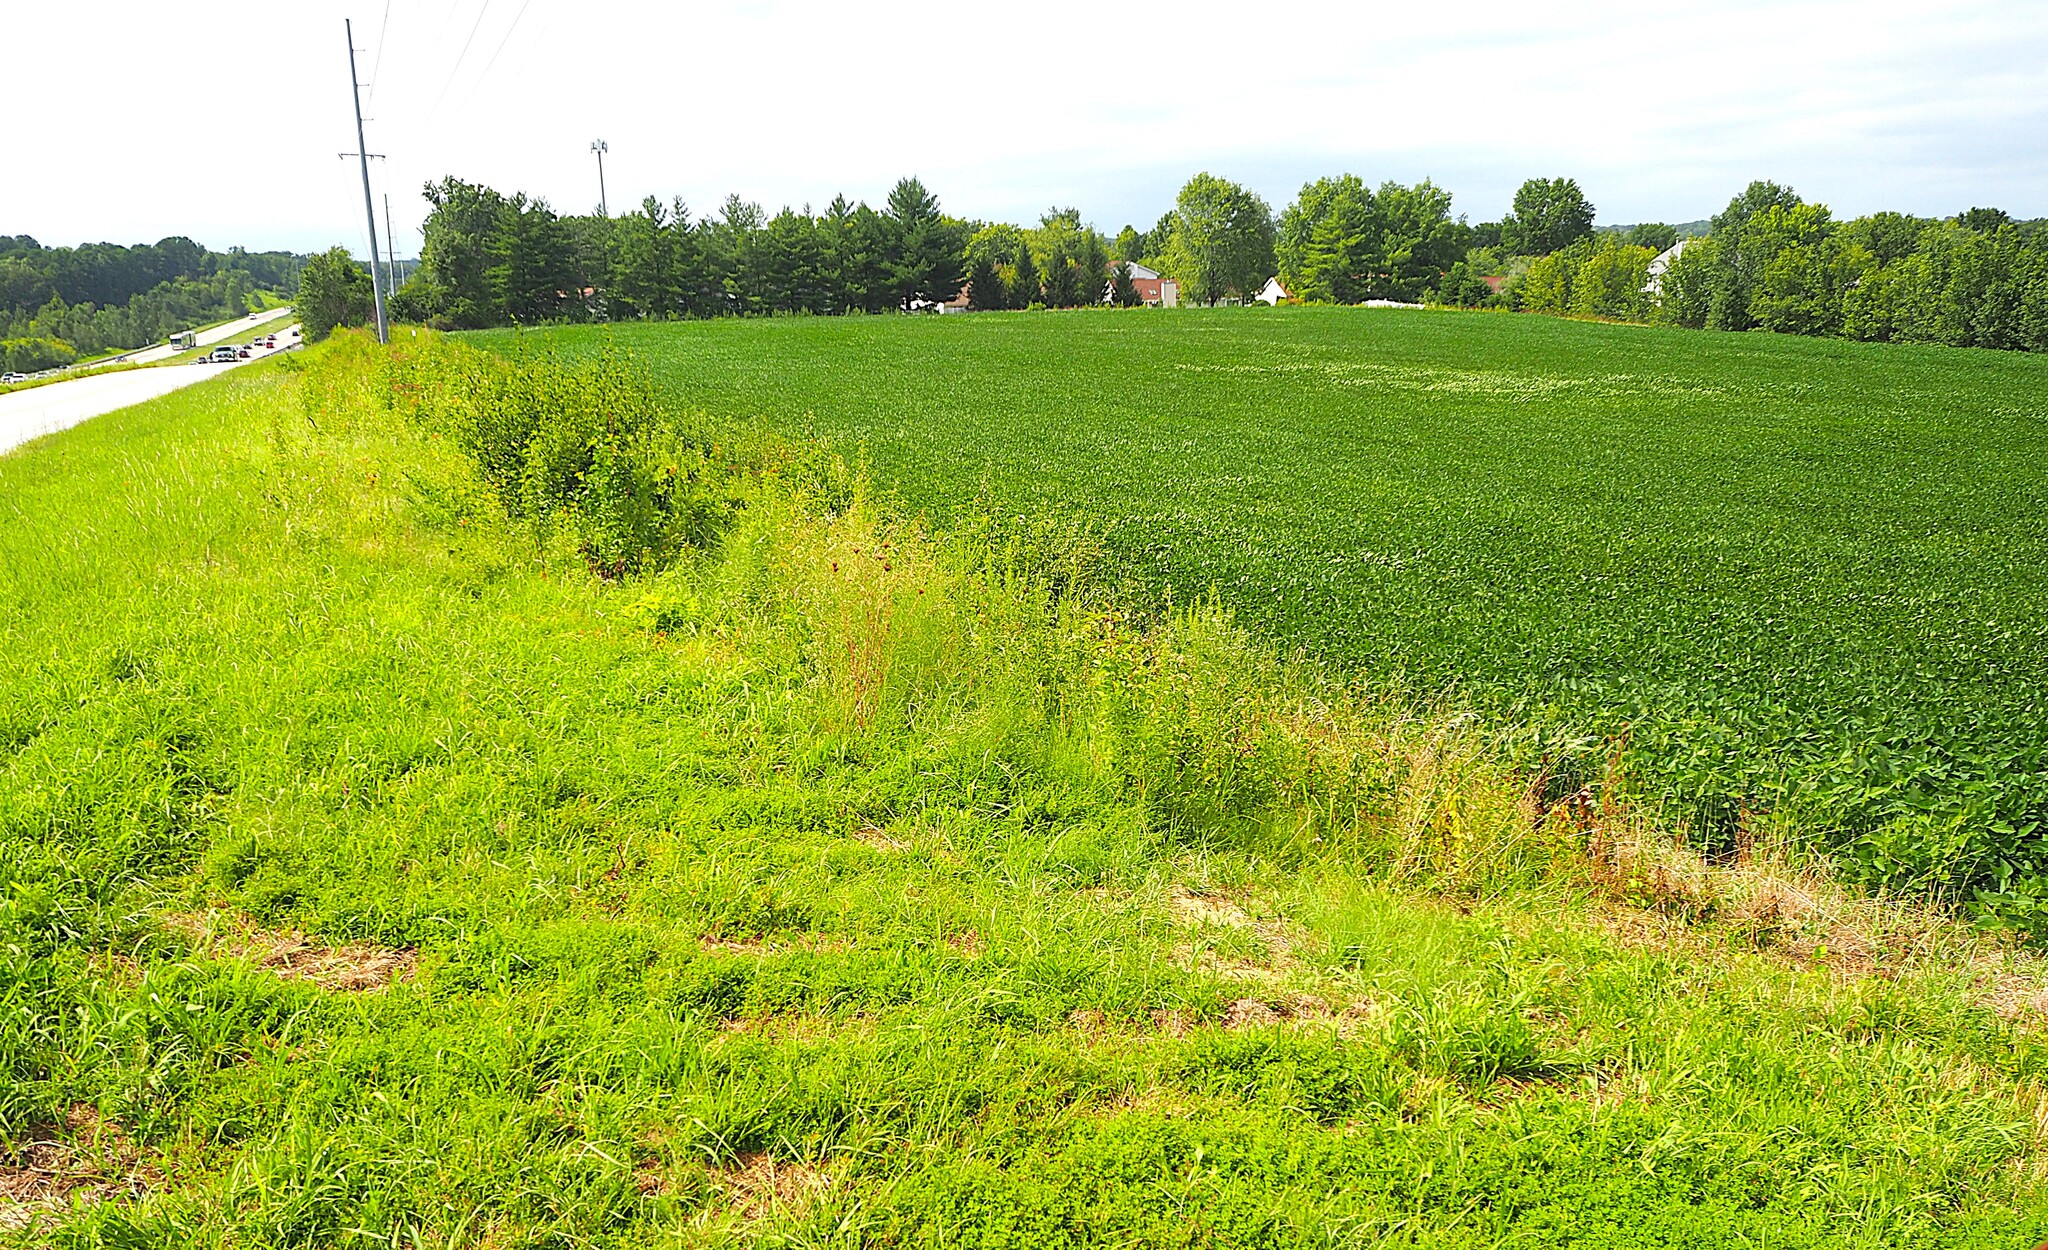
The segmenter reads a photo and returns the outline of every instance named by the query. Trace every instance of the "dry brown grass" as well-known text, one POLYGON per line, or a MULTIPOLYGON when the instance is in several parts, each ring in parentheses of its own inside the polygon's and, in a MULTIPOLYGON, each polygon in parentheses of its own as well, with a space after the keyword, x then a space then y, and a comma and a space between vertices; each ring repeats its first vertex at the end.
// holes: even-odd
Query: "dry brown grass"
POLYGON ((367 943, 326 944, 297 929, 267 929, 240 915, 219 910, 165 915, 164 923, 187 936, 200 952, 211 958, 245 960, 287 979, 307 981, 333 992, 377 992, 396 982, 412 980, 417 968, 417 952, 409 948, 396 948, 367 943))
POLYGON ((766 1152, 749 1152, 739 1156, 734 1166, 720 1172, 719 1185, 726 1208, 749 1222, 757 1221, 775 1213, 787 1212, 811 1205, 832 1188, 831 1176, 820 1167, 807 1163, 778 1160, 766 1152))
POLYGON ((79 1104, 68 1111, 64 1125, 35 1128, 0 1155, 0 1233, 25 1231, 50 1225, 75 1206, 135 1199, 155 1187, 159 1179, 118 1124, 102 1119, 91 1104, 79 1104))
POLYGON ((1592 888, 1603 928, 1627 944, 1688 951, 1705 956, 1735 947, 1796 966, 1823 970, 1845 980, 1927 974, 1965 976, 1977 991, 1977 1004, 2011 1022, 2048 1026, 2048 956, 2020 947, 2006 936, 1975 929, 1933 901, 1873 896, 1841 885, 1823 859, 1789 853, 1769 836, 1754 838, 1726 860, 1710 860, 1630 814, 1608 811, 1591 816, 1582 832, 1586 851, 1579 875, 1592 888))
POLYGON ((728 936, 717 934, 704 934, 697 938, 699 951, 759 958, 788 952, 827 953, 848 950, 852 944, 844 940, 815 934, 800 934, 779 938, 769 938, 756 935, 728 936))
POLYGON ((854 832, 855 839, 875 850, 889 854, 900 853, 910 848, 908 843, 893 836, 871 823, 863 822, 854 832))

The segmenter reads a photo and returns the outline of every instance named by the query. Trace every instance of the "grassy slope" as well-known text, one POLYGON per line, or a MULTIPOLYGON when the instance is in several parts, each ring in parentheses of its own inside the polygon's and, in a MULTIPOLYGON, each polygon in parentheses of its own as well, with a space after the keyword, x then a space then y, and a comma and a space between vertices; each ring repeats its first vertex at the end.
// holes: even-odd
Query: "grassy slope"
POLYGON ((1286 308, 1183 315, 824 319, 573 329, 544 337, 578 352, 609 341, 647 359, 674 396, 724 417, 805 426, 868 451, 877 479, 938 514, 995 502, 1079 509, 1104 519, 1111 540, 1184 597, 1216 587, 1241 617, 1282 639, 1432 688, 1451 682, 1541 720, 1630 732, 1648 776, 1727 822, 1740 805, 1778 805, 1781 768, 1822 823, 1895 830, 1864 848, 1879 872, 1902 860, 1927 869, 1932 845, 1986 873, 2004 856, 2024 868, 2039 847, 1999 833, 2048 820, 2048 747, 2039 695, 2048 678, 2048 360, 2020 355, 1685 332, 1473 314, 1286 308))
MULTIPOLYGON (((1100 730, 1032 719, 1026 685, 1075 644, 1098 675, 1125 649, 1169 646, 1091 624, 1077 642, 913 534, 791 510, 766 489, 722 556, 647 584, 608 588, 484 517, 425 508, 415 485, 460 476, 444 451, 342 398, 306 425, 292 370, 261 365, 0 456, 0 1138, 56 1138, 65 1170, 111 1197, 21 1237, 24 1244, 351 1245, 945 1244, 1892 1245, 2022 1246, 2048 1233, 2036 1118, 2042 1043, 1981 1006, 1988 975, 2034 975, 1936 926, 1835 933, 1819 906, 1757 901, 1694 927, 1621 908, 1558 877, 1396 888, 1382 860, 1200 832, 1103 771, 1100 730), (417 952, 417 976, 369 994, 279 978, 261 955, 288 930, 417 952)), ((1446 837, 1514 794, 1483 766, 1427 774, 1420 755, 1457 756, 1454 728, 1410 725, 1406 776, 1427 829, 1446 837)), ((1188 619, 1177 664, 1278 681, 1226 626, 1188 619)))

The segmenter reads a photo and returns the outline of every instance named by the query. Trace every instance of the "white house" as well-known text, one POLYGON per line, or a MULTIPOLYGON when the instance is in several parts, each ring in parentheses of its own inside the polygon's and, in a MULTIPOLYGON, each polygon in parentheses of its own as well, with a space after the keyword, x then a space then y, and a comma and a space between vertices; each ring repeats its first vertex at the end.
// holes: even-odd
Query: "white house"
MULTIPOLYGON (((1176 307, 1178 302, 1178 285, 1174 280, 1163 277, 1156 271, 1134 261, 1126 262, 1131 273, 1134 285, 1143 304, 1158 307, 1176 307)), ((1106 284, 1103 301, 1108 303, 1114 297, 1106 284)))
POLYGON ((1680 239, 1670 247, 1651 260, 1646 268, 1647 280, 1643 288, 1644 293, 1654 296, 1661 294, 1661 285, 1664 274, 1692 240, 1688 239, 1680 239))
POLYGON ((1285 289, 1276 275, 1270 279, 1253 298, 1258 302, 1273 305, 1292 298, 1291 294, 1285 289))

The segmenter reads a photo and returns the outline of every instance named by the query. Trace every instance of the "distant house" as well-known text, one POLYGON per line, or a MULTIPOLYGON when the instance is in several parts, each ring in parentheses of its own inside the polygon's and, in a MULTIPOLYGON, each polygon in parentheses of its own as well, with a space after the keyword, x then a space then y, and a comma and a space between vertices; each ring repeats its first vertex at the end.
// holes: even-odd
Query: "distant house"
MULTIPOLYGON (((1159 273, 1137 262, 1126 262, 1132 276, 1133 282, 1142 303, 1148 306, 1161 307, 1176 307, 1178 303, 1179 285, 1172 279, 1162 277, 1159 273)), ((1103 302, 1108 302, 1114 297, 1106 286, 1103 302)))
POLYGON ((1480 281, 1486 283, 1493 294, 1498 295, 1502 289, 1507 279, 1505 275, 1481 276, 1480 281))
POLYGON ((941 314, 959 313, 969 311, 969 302, 971 294, 971 283, 962 286, 957 294, 951 299, 936 305, 937 312, 941 314))
POLYGON ((1274 305, 1293 298, 1276 275, 1268 280, 1267 282, 1253 298, 1257 302, 1274 305))
POLYGON ((1654 296, 1660 295, 1663 277, 1673 263, 1693 240, 1689 239, 1680 239, 1670 247, 1651 260, 1646 268, 1647 280, 1643 288, 1644 293, 1654 296))

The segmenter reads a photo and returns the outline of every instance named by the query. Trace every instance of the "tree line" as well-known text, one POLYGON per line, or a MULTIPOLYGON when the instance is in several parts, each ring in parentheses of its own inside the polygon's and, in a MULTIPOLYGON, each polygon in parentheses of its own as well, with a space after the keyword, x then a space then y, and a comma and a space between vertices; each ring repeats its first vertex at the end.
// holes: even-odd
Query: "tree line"
MULTIPOLYGON (((457 328, 588 320, 905 311, 962 299, 974 311, 1139 303, 1131 266, 1140 263, 1176 279, 1186 301, 1213 303, 1248 299, 1274 274, 1279 240, 1272 211, 1262 197, 1205 172, 1183 186, 1174 206, 1149 232, 1128 225, 1113 239, 1085 221, 1077 208, 1051 208, 1033 226, 965 220, 942 213, 936 197, 914 177, 900 180, 880 208, 838 196, 821 212, 785 207, 774 215, 734 195, 714 213, 697 218, 683 201, 645 200, 637 212, 617 217, 558 215, 544 201, 450 178, 425 188, 430 206, 419 271, 394 300, 394 316, 457 328)), ((1418 226, 1433 238, 1463 239, 1470 230, 1448 216, 1450 196, 1424 183, 1412 206, 1396 193, 1384 197, 1385 209, 1431 220, 1418 226)), ((1430 285, 1429 252, 1398 261, 1401 292, 1417 294, 1430 285)), ((1305 264, 1330 266, 1364 261, 1358 240, 1346 240, 1337 255, 1311 257, 1305 264)), ((1358 284, 1338 279, 1325 285, 1345 293, 1358 284)))
POLYGON ((47 249, 30 236, 0 236, 0 361, 6 369, 26 372, 64 365, 83 355, 144 346, 199 323, 248 312, 250 294, 261 289, 289 295, 295 289, 302 258, 283 252, 252 253, 240 248, 215 253, 187 238, 171 237, 150 245, 125 246, 105 243, 47 249))
POLYGON ((2048 351, 2048 221, 2017 222, 2001 209, 1974 208, 1950 218, 1931 219, 1886 212, 1837 223, 1825 205, 1804 202, 1789 187, 1755 181, 1713 219, 1712 234, 1688 244, 1662 276, 1650 319, 1696 328, 1772 331, 1873 341, 1919 342, 2010 350, 2048 351))
POLYGON ((1943 219, 1884 212, 1837 222, 1827 206, 1804 201, 1791 187, 1755 180, 1660 264, 1656 259, 1680 241, 1673 226, 1638 226, 1626 233, 1592 231, 1589 207, 1536 248, 1506 232, 1500 246, 1478 245, 1445 274, 1440 302, 1732 331, 1759 330, 1870 341, 1922 342, 2010 350, 2048 351, 2048 221, 2017 221, 2001 209, 1974 208, 1943 219))
POLYGON ((647 198, 638 211, 618 218, 558 215, 543 201, 449 178, 425 188, 431 211, 424 227, 420 268, 393 299, 393 316, 459 328, 599 319, 665 319, 748 314, 878 312, 952 299, 962 286, 970 226, 940 213, 937 201, 915 178, 899 181, 881 210, 838 197, 820 214, 786 208, 771 217, 758 205, 730 196, 717 214, 695 219, 685 203, 647 198))
POLYGON ((394 299, 395 317, 460 328, 567 321, 918 310, 963 297, 972 310, 1137 303, 1130 266, 1142 264, 1178 282, 1183 303, 1246 301, 1275 276, 1293 302, 1347 304, 1378 300, 1507 309, 1692 326, 2048 350, 2048 233, 1996 210, 1976 209, 1945 220, 1882 213, 1844 223, 1776 183, 1756 182, 1708 222, 1596 229, 1594 206, 1573 178, 1529 178, 1499 219, 1475 224, 1453 212, 1452 195, 1432 182, 1370 184, 1352 173, 1312 180, 1278 213, 1248 188, 1204 172, 1184 184, 1172 207, 1147 231, 1128 224, 1111 238, 1069 208, 1047 210, 1033 226, 965 220, 942 213, 936 197, 914 177, 899 181, 879 208, 838 196, 821 212, 785 207, 773 215, 736 195, 701 218, 680 201, 649 200, 622 217, 558 215, 544 201, 450 178, 425 188, 431 206, 419 270, 394 299))

